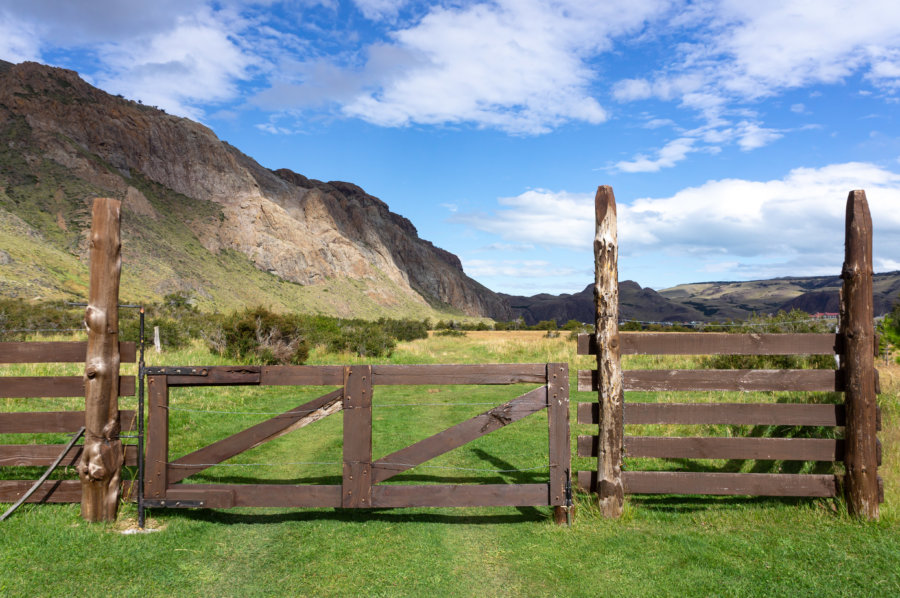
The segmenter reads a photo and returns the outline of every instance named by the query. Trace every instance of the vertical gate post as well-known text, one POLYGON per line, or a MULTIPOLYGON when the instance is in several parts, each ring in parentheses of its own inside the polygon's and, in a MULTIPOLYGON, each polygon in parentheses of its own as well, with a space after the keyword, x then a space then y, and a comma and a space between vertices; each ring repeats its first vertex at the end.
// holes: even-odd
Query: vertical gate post
POLYGON ((81 516, 88 521, 115 520, 119 501, 121 470, 124 460, 118 413, 119 378, 120 360, 118 338, 118 299, 121 265, 120 219, 121 201, 109 198, 94 199, 92 211, 92 226, 90 235, 90 275, 89 298, 84 319, 88 332, 88 344, 85 367, 85 435, 84 448, 77 466, 82 489, 81 516))
POLYGON ((557 524, 567 524, 571 519, 571 454, 569 416, 569 380, 567 363, 547 363, 547 395, 549 438, 549 452, 550 504, 554 506, 554 519, 557 524))
POLYGON ((844 377, 846 420, 845 435, 845 492, 849 514, 876 520, 879 515, 879 499, 877 470, 876 403, 874 357, 876 352, 874 326, 872 244, 872 223, 865 193, 862 189, 849 192, 846 211, 845 259, 842 272, 840 327, 843 354, 841 360, 844 377))
POLYGON ((622 467, 624 447, 624 385, 620 357, 618 321, 617 220, 616 205, 613 190, 610 186, 599 186, 595 198, 595 211, 596 223, 594 244, 595 266, 595 282, 594 293, 596 313, 595 330, 597 353, 597 370, 599 409, 599 437, 597 491, 601 513, 607 518, 617 518, 621 516, 624 508, 624 489, 622 479, 622 467))
POLYGON ((165 498, 168 481, 167 471, 168 465, 168 415, 169 393, 166 375, 151 375, 147 377, 148 387, 148 420, 144 497, 157 500, 165 498))
POLYGON ((349 366, 344 368, 343 412, 343 461, 342 506, 346 508, 370 508, 372 504, 372 366, 349 366))

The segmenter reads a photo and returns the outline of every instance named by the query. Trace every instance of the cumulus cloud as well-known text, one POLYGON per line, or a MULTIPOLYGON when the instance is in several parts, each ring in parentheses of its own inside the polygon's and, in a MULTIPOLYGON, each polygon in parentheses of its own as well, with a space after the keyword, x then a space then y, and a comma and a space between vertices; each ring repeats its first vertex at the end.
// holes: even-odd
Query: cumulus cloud
MULTIPOLYGON (((877 266, 890 270, 900 255, 900 175, 870 163, 846 163, 817 168, 797 168, 783 178, 769 181, 730 179, 711 181, 699 186, 684 189, 670 197, 638 199, 618 206, 620 255, 624 258, 650 254, 681 255, 708 259, 711 271, 729 271, 744 276, 752 272, 762 276, 830 272, 840 268, 843 255, 843 238, 846 194, 852 189, 866 189, 875 229, 874 253, 877 266)), ((593 244, 593 195, 537 189, 497 201, 502 207, 489 215, 459 215, 455 219, 514 243, 589 251, 593 244)))
POLYGON ((376 20, 390 19, 396 17, 401 8, 407 4, 408 0, 354 0, 354 3, 366 18, 372 20, 376 20))
MULTIPOLYGON (((345 64, 332 60, 332 73, 325 73, 325 81, 311 71, 291 85, 324 89, 323 98, 336 103, 344 115, 387 127, 417 124, 470 124, 520 134, 541 134, 567 122, 603 123, 609 116, 592 91, 598 77, 589 61, 611 48, 614 37, 639 30, 647 20, 658 16, 668 0, 638 0, 618 7, 610 4, 590 5, 574 0, 500 0, 489 2, 431 7, 419 20, 389 32, 388 43, 377 43, 365 49, 365 64, 345 64), (399 68, 384 69, 372 64, 380 54, 392 52, 405 58, 399 68), (358 82, 352 98, 326 80, 342 78, 340 73, 358 82), (330 88, 338 92, 328 96, 330 88)), ((394 15, 403 2, 384 0, 357 0, 358 7, 371 19, 394 15)))

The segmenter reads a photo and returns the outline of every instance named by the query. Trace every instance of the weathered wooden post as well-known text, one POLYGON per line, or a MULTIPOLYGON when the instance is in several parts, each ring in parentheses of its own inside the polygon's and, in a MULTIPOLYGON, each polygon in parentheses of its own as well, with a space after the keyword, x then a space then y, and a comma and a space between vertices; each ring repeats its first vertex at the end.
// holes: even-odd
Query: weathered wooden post
POLYGON ((118 337, 118 297, 121 265, 120 218, 121 201, 109 198, 94 199, 90 243, 90 278, 89 299, 84 321, 88 331, 88 344, 85 368, 85 440, 82 455, 77 466, 82 488, 81 516, 88 521, 115 520, 119 498, 121 469, 124 459, 119 427, 118 406, 120 360, 118 337))
POLYGON ((624 424, 623 415, 624 387, 620 356, 618 322, 617 221, 616 205, 613 190, 610 186, 599 186, 595 198, 596 227, 594 243, 595 265, 595 286, 597 369, 599 409, 599 435, 597 489, 600 510, 605 517, 616 518, 622 515, 624 504, 624 489, 622 479, 624 424))
POLYGON ((842 272, 840 331, 843 342, 841 365, 844 377, 846 419, 844 460, 846 472, 844 483, 849 514, 876 520, 879 515, 879 499, 877 470, 876 397, 874 358, 877 349, 875 343, 873 297, 872 223, 865 193, 862 189, 849 192, 846 211, 845 259, 842 272))

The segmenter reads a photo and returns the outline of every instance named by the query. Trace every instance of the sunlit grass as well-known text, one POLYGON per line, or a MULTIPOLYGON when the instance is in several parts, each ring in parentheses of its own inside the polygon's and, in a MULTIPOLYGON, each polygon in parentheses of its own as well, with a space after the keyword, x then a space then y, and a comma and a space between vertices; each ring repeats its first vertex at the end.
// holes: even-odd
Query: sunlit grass
MULTIPOLYGON (((603 520, 589 496, 576 494, 578 509, 573 528, 553 526, 547 508, 388 509, 369 511, 317 509, 150 510, 151 520, 165 530, 142 536, 120 536, 113 526, 81 522, 77 505, 26 505, 0 527, 0 596, 80 595, 102 578, 104 593, 126 596, 247 596, 283 593, 299 595, 446 596, 593 596, 610 591, 625 596, 900 595, 900 539, 897 505, 900 500, 900 367, 882 367, 883 450, 886 497, 880 522, 864 523, 851 520, 839 500, 729 497, 628 497, 622 521, 603 520)), ((491 407, 461 403, 502 403, 531 387, 420 386, 376 387, 373 399, 374 451, 377 458, 491 407)), ((473 443, 392 479, 390 483, 527 483, 546 481, 546 469, 528 470, 546 461, 546 415, 533 415, 473 443), (443 468, 520 469, 516 472, 452 470, 443 468)), ((198 483, 341 483, 342 419, 337 414, 264 445, 186 480, 198 483)), ((258 413, 286 411, 330 388, 244 387, 171 390, 172 459, 269 417, 258 413)), ((575 403, 596 400, 595 394, 575 392, 575 371, 592 367, 593 356, 575 356, 574 340, 542 337, 542 333, 469 333, 463 338, 437 337, 399 344, 388 363, 496 363, 561 361, 570 363, 572 436, 595 433, 595 427, 575 425, 575 403)), ((629 393, 627 400, 680 402, 831 401, 833 396, 790 393, 629 393)), ((226 363, 197 343, 177 352, 147 353, 148 365, 213 365, 226 363)), ((747 434, 754 430, 724 426, 628 427, 628 434, 705 435, 747 434)), ((627 357, 625 367, 655 369, 694 367, 694 357, 627 357)), ((311 364, 374 363, 360 358, 313 350, 311 364)), ((661 460, 627 461, 631 468, 686 466, 661 460)), ((45 408, 56 400, 30 399, 22 410, 45 408)), ((595 459, 575 459, 573 470, 595 468, 595 459)), ((120 520, 135 517, 134 505, 122 504, 120 520)), ((122 399, 123 407, 130 409, 134 399, 122 399)), ((724 467, 725 463, 705 462, 703 466, 724 467)))

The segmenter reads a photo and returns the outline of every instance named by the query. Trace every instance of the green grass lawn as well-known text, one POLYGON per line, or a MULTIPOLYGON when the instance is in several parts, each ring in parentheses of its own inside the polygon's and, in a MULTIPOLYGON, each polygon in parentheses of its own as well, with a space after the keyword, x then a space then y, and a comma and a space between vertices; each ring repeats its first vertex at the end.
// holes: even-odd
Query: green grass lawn
MULTIPOLYGON (((849 518, 838 500, 729 497, 628 497, 622 520, 603 520, 588 495, 576 495, 577 511, 572 528, 554 525, 550 508, 387 509, 366 511, 318 509, 150 510, 148 522, 154 533, 125 535, 120 530, 134 526, 135 505, 123 504, 117 524, 87 524, 80 519, 77 505, 25 505, 0 526, 0 596, 269 596, 599 596, 711 596, 900 596, 900 529, 897 506, 900 477, 900 368, 882 370, 883 446, 886 499, 879 522, 860 522, 849 518)), ((533 387, 426 386, 416 387, 376 387, 373 400, 374 452, 377 458, 490 408, 514 397, 533 387)), ((541 412, 392 479, 391 483, 538 483, 546 481, 546 415, 541 412)), ((336 414, 187 479, 196 483, 341 483, 341 414, 336 414)), ((328 389, 274 388, 174 389, 171 395, 171 459, 300 404, 328 389)), ((591 357, 576 357, 574 340, 541 338, 540 333, 471 333, 465 338, 438 337, 400 344, 390 363, 434 363, 569 362, 572 390, 577 369, 591 367, 591 357)), ((784 464, 711 462, 678 463, 644 460, 625 463, 632 469, 671 467, 780 471, 784 464)), ((151 365, 209 365, 223 362, 196 345, 186 351, 148 355, 151 365)), ((683 427, 629 429, 628 434, 715 435, 757 432, 726 427, 683 427)), ((78 400, 32 402, 0 400, 0 410, 76 409, 78 400)), ((722 400, 713 392, 628 397, 641 400, 722 400)), ((314 364, 371 363, 351 356, 312 352, 314 364)), ((65 436, 0 435, 1 443, 64 441, 65 436)), ((572 436, 591 433, 591 427, 575 425, 575 405, 593 396, 572 391, 572 436)), ((728 400, 800 400, 801 396, 733 395, 728 400)), ((35 477, 37 470, 3 469, 4 478, 35 477)), ((47 366, 30 370, 0 368, 0 375, 37 375, 47 366)), ((651 358, 634 358, 626 367, 661 367, 651 358)), ((593 459, 574 459, 573 470, 594 468, 593 459)), ((691 361, 675 357, 667 367, 690 367, 691 361)), ((124 399, 121 408, 134 408, 134 399, 124 399)), ((59 472, 58 477, 73 477, 72 470, 59 472)))

